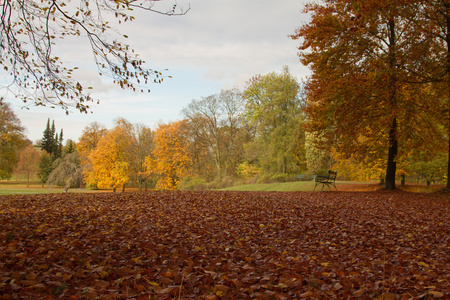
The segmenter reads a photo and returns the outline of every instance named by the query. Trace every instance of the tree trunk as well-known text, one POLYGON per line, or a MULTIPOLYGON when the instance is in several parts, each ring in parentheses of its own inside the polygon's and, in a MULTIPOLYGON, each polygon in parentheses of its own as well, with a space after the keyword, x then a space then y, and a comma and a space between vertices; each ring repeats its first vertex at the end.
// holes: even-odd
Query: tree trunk
MULTIPOLYGON (((396 93, 397 86, 396 69, 395 63, 396 61, 396 52, 395 45, 396 47, 395 24, 394 17, 392 16, 389 21, 389 27, 390 31, 389 36, 389 72, 390 70, 388 87, 389 95, 389 100, 391 107, 395 114, 397 104, 396 93)), ((396 162, 396 158, 398 151, 398 137, 397 120, 396 115, 393 115, 392 122, 389 131, 389 142, 388 159, 386 171, 385 189, 395 189, 396 162)))
POLYGON ((445 18, 446 16, 446 38, 447 48, 446 67, 447 93, 447 97, 448 121, 447 128, 449 135, 449 150, 448 155, 447 178, 447 183, 446 188, 450 190, 450 6, 445 2, 443 3, 446 5, 447 12, 445 18))
POLYGON ((386 173, 385 188, 388 189, 394 189, 396 188, 395 184, 396 164, 396 158, 398 151, 397 130, 397 120, 394 118, 392 125, 389 132, 389 144, 388 159, 386 173))
POLYGON ((72 183, 72 178, 70 178, 67 183, 64 189, 64 193, 67 193, 72 183))

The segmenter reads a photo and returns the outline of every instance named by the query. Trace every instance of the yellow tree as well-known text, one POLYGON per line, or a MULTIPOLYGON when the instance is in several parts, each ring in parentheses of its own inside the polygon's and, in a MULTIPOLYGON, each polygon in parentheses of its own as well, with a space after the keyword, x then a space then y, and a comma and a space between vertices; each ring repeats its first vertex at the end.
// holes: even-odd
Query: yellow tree
MULTIPOLYGON (((89 159, 90 154, 95 150, 100 140, 105 137, 108 131, 105 127, 96 122, 92 123, 84 129, 80 137, 76 146, 78 152, 80 157, 80 163, 82 167, 84 176, 88 177, 93 170, 91 161, 89 159)), ((93 187, 97 187, 97 183, 91 178, 89 184, 93 187)))
POLYGON ((144 164, 146 156, 150 155, 154 147, 153 140, 153 133, 151 129, 142 124, 133 124, 123 118, 121 118, 116 121, 116 127, 120 127, 122 128, 127 140, 126 144, 127 148, 123 149, 127 154, 127 161, 129 165, 130 177, 130 181, 137 183, 140 191, 142 190, 143 185, 147 183, 148 177, 145 173, 145 169, 144 164))
POLYGON ((123 187, 129 181, 129 167, 127 153, 125 150, 129 147, 129 141, 126 132, 123 127, 118 126, 106 134, 98 143, 94 151, 89 155, 89 159, 92 165, 92 170, 86 174, 86 178, 85 179, 87 184, 96 185, 100 188, 113 188, 114 193, 118 187, 123 187))
POLYGON ((147 173, 159 176, 156 187, 159 190, 176 190, 179 182, 188 174, 192 164, 192 158, 189 152, 189 142, 187 138, 189 129, 187 120, 183 120, 167 124, 160 124, 155 132, 154 140, 155 148, 152 152, 152 156, 147 156, 145 162, 147 173))

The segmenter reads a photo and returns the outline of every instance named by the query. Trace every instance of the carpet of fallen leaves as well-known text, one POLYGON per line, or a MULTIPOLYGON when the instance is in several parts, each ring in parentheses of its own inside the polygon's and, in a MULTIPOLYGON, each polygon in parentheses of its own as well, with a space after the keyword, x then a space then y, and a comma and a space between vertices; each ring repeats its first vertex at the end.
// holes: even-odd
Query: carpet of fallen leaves
POLYGON ((20 195, 0 197, 0 299, 286 299, 421 299, 450 299, 450 197, 442 193, 426 194, 378 191, 373 192, 179 192, 20 195))

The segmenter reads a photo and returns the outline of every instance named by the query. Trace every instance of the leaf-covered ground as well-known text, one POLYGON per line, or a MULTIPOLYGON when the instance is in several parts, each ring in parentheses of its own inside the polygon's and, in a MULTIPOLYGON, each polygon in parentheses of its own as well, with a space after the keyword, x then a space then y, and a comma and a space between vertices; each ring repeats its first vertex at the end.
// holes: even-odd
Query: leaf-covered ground
POLYGON ((369 192, 365 193, 339 192, 190 192, 156 193, 61 194, 0 196, 0 299, 259 299, 333 299, 417 299, 450 298, 450 197, 443 194, 416 194, 401 192, 369 192))

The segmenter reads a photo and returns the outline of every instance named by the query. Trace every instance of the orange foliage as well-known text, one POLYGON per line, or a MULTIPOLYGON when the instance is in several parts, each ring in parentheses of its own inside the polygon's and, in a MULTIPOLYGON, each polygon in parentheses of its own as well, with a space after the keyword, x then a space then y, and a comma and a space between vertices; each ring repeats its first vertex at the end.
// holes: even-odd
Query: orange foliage
POLYGON ((189 146, 189 141, 187 140, 188 120, 183 120, 167 124, 160 124, 155 133, 154 140, 155 148, 152 152, 152 156, 147 156, 145 162, 147 173, 151 174, 155 174, 159 176, 156 187, 159 190, 176 190, 178 184, 188 173, 192 164, 192 158, 188 150, 189 146))
POLYGON ((379 159, 379 154, 387 153, 386 188, 395 188, 395 175, 402 150, 410 148, 418 144, 422 147, 429 147, 430 136, 438 140, 438 123, 432 120, 434 115, 439 114, 430 103, 428 92, 423 86, 410 83, 419 79, 407 69, 419 62, 423 54, 416 53, 423 36, 412 27, 409 21, 415 17, 416 1, 408 0, 398 1, 388 0, 374 1, 359 0, 353 1, 339 0, 307 5, 306 11, 312 14, 311 22, 299 28, 292 38, 301 40, 299 56, 303 64, 308 65, 314 72, 305 87, 307 96, 306 111, 308 116, 306 129, 318 136, 323 136, 335 146, 339 152, 348 155, 356 155, 364 159, 373 156, 375 149, 375 159, 379 159))
POLYGON ((99 141, 97 146, 93 152, 88 156, 92 164, 92 170, 86 173, 86 182, 92 185, 96 185, 100 188, 111 188, 115 189, 127 183, 129 179, 129 165, 127 161, 127 153, 125 150, 130 142, 123 127, 118 127, 107 133, 107 135, 99 141))

